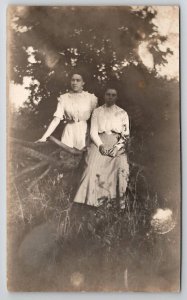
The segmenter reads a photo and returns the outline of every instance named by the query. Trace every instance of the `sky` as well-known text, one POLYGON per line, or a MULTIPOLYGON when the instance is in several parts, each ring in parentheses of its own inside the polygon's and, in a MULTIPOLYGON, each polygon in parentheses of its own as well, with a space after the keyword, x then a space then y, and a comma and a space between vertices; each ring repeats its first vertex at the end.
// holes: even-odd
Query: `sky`
MULTIPOLYGON (((168 80, 174 78, 179 79, 179 17, 179 10, 178 6, 152 6, 157 10, 157 15, 153 22, 158 28, 159 33, 162 35, 167 36, 167 41, 160 45, 160 50, 165 50, 169 48, 173 51, 173 55, 168 55, 167 59, 168 63, 164 66, 157 67, 157 69, 159 76, 167 76, 168 80)), ((22 85, 11 82, 9 86, 9 95, 10 101, 13 105, 16 110, 26 101, 29 95, 29 90, 25 88, 30 85, 31 81, 30 77, 24 77, 22 85)), ((148 69, 152 69, 154 65, 153 57, 148 48, 148 43, 145 41, 139 45, 138 53, 143 63, 148 69)), ((29 63, 35 63, 34 55, 33 57, 32 52, 32 47, 28 47, 27 51, 29 55, 29 63)), ((135 9, 140 9, 143 7, 136 6, 135 9)))
MULTIPOLYGON (((173 55, 168 55, 167 59, 168 63, 164 66, 157 67, 157 70, 160 76, 167 76, 169 79, 174 78, 179 79, 179 10, 178 6, 153 6, 157 11, 157 15, 155 19, 154 18, 154 23, 158 28, 160 34, 167 37, 167 41, 160 46, 160 50, 165 50, 169 48, 173 51, 173 55)), ((139 54, 141 58, 143 63, 149 68, 153 68, 153 58, 150 52, 148 51, 146 42, 143 42, 139 48, 139 54)))

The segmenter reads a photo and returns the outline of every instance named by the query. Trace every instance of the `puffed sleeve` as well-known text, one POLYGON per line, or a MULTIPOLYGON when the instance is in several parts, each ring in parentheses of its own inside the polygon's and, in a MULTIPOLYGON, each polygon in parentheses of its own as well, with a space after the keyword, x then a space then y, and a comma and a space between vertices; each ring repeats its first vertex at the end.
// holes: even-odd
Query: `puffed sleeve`
POLYGON ((64 103, 63 98, 61 95, 58 99, 57 107, 55 113, 54 112, 53 116, 59 118, 61 121, 64 117, 64 103))
POLYGON ((120 149, 125 146, 126 143, 129 137, 130 132, 129 129, 129 119, 128 115, 124 110, 122 117, 122 129, 121 136, 119 140, 116 144, 115 146, 119 149, 120 149))
POLYGON ((97 114, 97 110, 94 110, 91 118, 91 126, 90 135, 92 140, 96 145, 98 147, 102 144, 103 144, 98 134, 98 129, 97 114))
POLYGON ((93 94, 91 94, 91 106, 92 112, 98 105, 98 98, 93 94))

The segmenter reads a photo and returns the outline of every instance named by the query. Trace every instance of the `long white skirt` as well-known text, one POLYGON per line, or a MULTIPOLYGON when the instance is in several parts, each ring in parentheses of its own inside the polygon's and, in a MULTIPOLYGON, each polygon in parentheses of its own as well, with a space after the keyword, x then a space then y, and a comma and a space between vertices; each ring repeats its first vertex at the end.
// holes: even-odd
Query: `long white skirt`
MULTIPOLYGON (((93 206, 100 206, 104 199, 118 199, 124 197, 126 191, 128 180, 129 170, 129 166, 127 158, 127 154, 125 153, 124 149, 119 150, 118 155, 115 157, 104 156, 100 154, 99 150, 93 142, 89 148, 85 160, 84 171, 82 175, 78 189, 74 199, 74 202, 87 204, 93 206)), ((110 148, 115 145, 118 139, 118 134, 114 133, 110 135, 104 133, 99 135, 106 147, 110 148)))

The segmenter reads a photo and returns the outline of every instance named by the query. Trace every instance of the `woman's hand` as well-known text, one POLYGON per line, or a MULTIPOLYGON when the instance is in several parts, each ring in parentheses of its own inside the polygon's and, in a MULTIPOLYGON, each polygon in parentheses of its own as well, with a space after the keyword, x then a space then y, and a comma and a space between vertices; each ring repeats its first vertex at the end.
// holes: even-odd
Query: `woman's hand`
POLYGON ((103 144, 99 146, 99 152, 103 155, 107 155, 107 151, 104 146, 103 144))
POLYGON ((55 116, 49 125, 48 128, 42 137, 41 139, 40 137, 40 139, 36 141, 36 143, 39 142, 46 142, 48 137, 51 136, 51 135, 54 131, 60 122, 60 118, 56 117, 55 116))
POLYGON ((109 152, 108 153, 107 152, 108 156, 114 157, 117 156, 118 150, 118 148, 114 146, 114 147, 107 151, 109 152))
POLYGON ((36 141, 35 142, 35 143, 42 142, 46 142, 47 140, 47 138, 43 137, 42 138, 36 141))

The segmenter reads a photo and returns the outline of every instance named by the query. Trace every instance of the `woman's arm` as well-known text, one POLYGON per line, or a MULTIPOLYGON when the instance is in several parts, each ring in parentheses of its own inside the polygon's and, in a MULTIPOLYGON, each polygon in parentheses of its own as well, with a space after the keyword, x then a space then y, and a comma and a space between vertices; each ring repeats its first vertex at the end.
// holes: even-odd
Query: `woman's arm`
POLYGON ((58 102, 56 110, 53 116, 55 116, 54 117, 50 124, 49 124, 48 128, 42 137, 42 138, 35 142, 45 142, 47 139, 54 131, 59 124, 62 119, 63 121, 64 115, 64 110, 63 99, 63 95, 58 98, 58 102))
POLYGON ((129 136, 129 118, 127 113, 125 112, 124 112, 122 120, 122 129, 121 136, 119 140, 114 146, 113 148, 109 150, 108 155, 114 157, 115 157, 120 149, 124 147, 128 140, 129 136))
POLYGON ((94 110, 92 115, 91 122, 91 126, 90 135, 92 140, 99 149, 100 153, 103 155, 107 154, 106 153, 106 150, 98 134, 98 129, 97 114, 95 110, 94 110))
POLYGON ((56 117, 55 116, 49 125, 48 128, 44 134, 41 139, 37 140, 37 142, 45 142, 47 139, 54 131, 59 124, 60 122, 60 118, 56 117))
POLYGON ((96 111, 94 109, 91 119, 91 124, 90 135, 92 140, 96 145, 99 149, 99 146, 103 144, 98 134, 98 130, 97 115, 96 111))
POLYGON ((122 129, 121 136, 119 140, 116 144, 115 147, 119 148, 118 149, 118 150, 122 148, 126 143, 129 137, 130 132, 129 131, 129 118, 127 113, 125 111, 122 119, 123 126, 122 124, 122 129))

